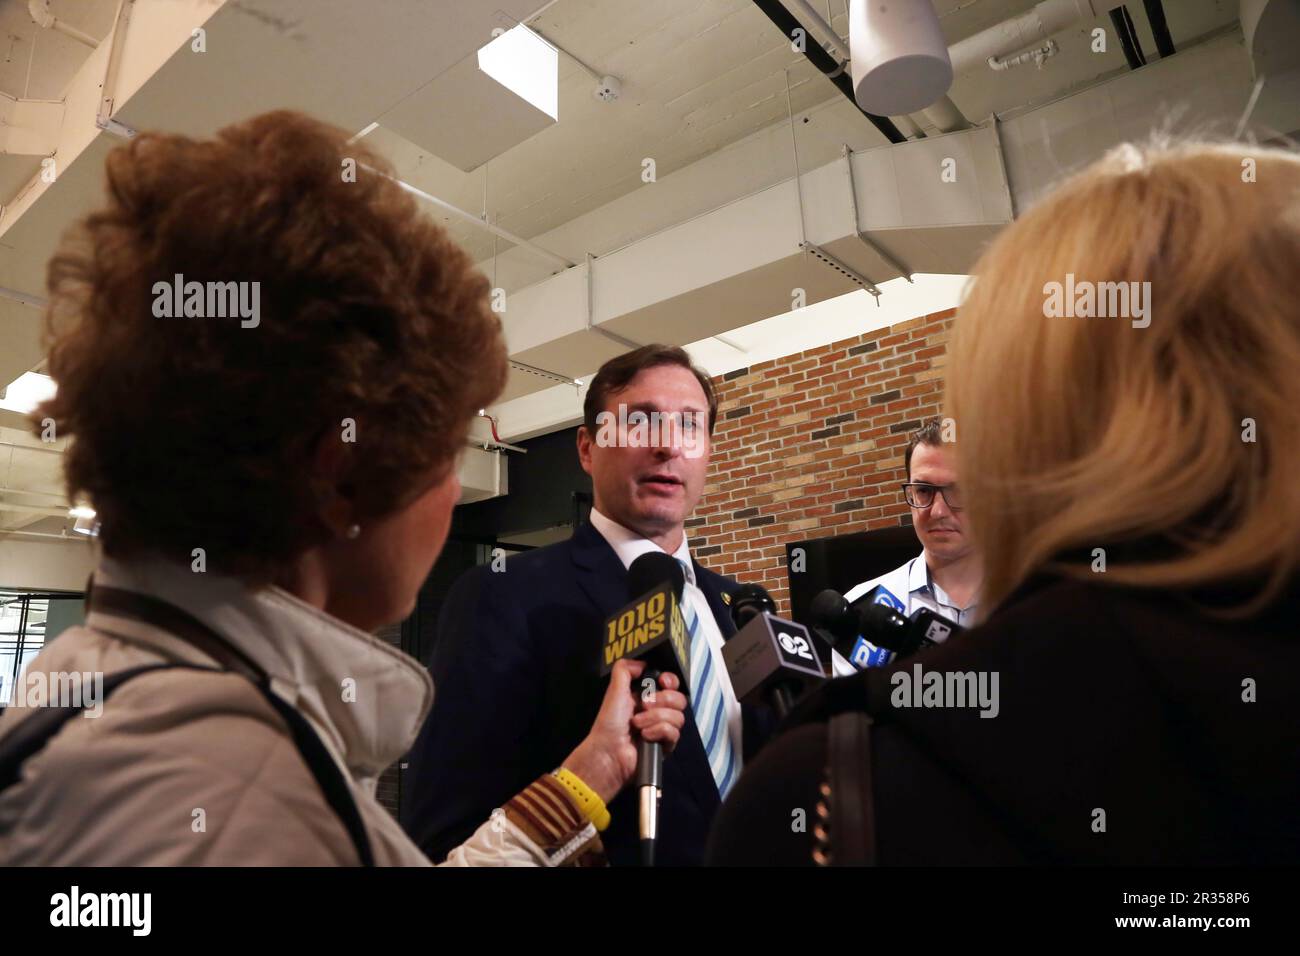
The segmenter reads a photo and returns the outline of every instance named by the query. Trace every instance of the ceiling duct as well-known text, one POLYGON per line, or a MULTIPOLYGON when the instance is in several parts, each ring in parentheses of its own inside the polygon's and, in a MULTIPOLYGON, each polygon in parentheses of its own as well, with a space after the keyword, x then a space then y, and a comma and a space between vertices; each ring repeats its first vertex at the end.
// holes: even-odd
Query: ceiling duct
POLYGON ((473 446, 465 448, 458 467, 458 479, 461 486, 461 494, 458 504, 466 504, 502 496, 508 493, 508 474, 507 457, 498 449, 473 446))
MULTIPOLYGON (((1117 143, 1149 137, 1152 116, 1178 113, 1169 134, 1188 134, 1241 113, 1251 93, 1250 64, 1236 32, 1185 48, 1140 70, 1118 74, 1066 96, 1010 114, 976 129, 884 147, 854 151, 847 158, 800 171, 800 188, 791 178, 707 210, 685 214, 676 222, 577 267, 511 291, 510 310, 502 316, 512 359, 567 376, 584 377, 619 350, 592 332, 596 325, 633 340, 691 343, 774 315, 798 288, 806 305, 862 287, 854 276, 800 243, 804 240, 879 287, 902 274, 968 273, 981 252, 1012 218, 1013 209, 1027 209, 1071 172, 1096 159, 1117 143), (597 269, 589 319, 587 269, 597 269)), ((1300 123, 1300 96, 1278 101, 1264 118, 1268 126, 1289 131, 1300 123)), ((544 390, 551 382, 535 375, 512 375, 505 401, 544 390)), ((613 202, 588 228, 626 216, 631 199, 613 202)), ((665 176, 655 202, 673 204, 677 180, 665 176)), ((753 141, 753 156, 770 149, 774 138, 753 141)), ((742 145, 731 160, 733 167, 751 156, 742 145)), ((682 179, 680 189, 695 189, 694 181, 682 179)))

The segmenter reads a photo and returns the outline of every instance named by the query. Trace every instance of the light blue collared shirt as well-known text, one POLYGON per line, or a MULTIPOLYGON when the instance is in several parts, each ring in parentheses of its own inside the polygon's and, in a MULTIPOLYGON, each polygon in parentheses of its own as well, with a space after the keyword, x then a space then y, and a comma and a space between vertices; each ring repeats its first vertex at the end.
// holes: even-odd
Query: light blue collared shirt
POLYGON ((965 608, 958 608, 938 583, 933 580, 923 553, 896 569, 854 587, 844 596, 850 603, 878 586, 883 586, 906 605, 905 615, 910 617, 915 610, 925 607, 964 627, 970 627, 974 622, 978 604, 974 602, 965 608))
MULTIPOLYGON (((851 603, 881 585, 904 605, 904 615, 909 617, 919 608, 927 608, 944 618, 965 627, 974 623, 978 603, 974 602, 966 608, 958 608, 943 589, 932 579, 923 550, 920 555, 885 574, 857 585, 845 594, 845 599, 851 603)), ((856 672, 856 668, 836 652, 832 659, 834 676, 845 676, 856 672)), ((867 642, 872 651, 878 650, 867 642)))

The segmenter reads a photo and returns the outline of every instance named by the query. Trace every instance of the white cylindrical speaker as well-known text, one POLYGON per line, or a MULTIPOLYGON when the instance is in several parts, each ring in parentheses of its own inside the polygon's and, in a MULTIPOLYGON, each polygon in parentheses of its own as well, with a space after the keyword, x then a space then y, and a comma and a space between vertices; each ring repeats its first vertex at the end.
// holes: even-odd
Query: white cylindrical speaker
POLYGON ((876 115, 895 116, 916 112, 932 104, 946 93, 952 82, 953 72, 946 43, 930 0, 852 0, 850 10, 850 46, 855 97, 860 107, 876 115))

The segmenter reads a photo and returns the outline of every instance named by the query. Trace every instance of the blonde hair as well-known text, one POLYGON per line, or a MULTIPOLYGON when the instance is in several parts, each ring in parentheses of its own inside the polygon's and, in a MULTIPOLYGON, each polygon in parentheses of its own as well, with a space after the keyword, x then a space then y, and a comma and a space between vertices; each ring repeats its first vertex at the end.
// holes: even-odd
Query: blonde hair
POLYGON ((1236 612, 1251 613, 1268 603, 1300 568, 1300 309, 1294 287, 1300 275, 1300 158, 1280 150, 1239 144, 1188 143, 1175 146, 1120 146, 1044 200, 999 236, 977 265, 975 285, 959 310, 950 351, 946 406, 958 429, 956 453, 971 529, 984 563, 983 612, 991 610, 1035 571, 1047 570, 1093 581, 1150 588, 1188 588, 1219 583, 1248 584, 1254 596, 1236 612), (1128 318, 1048 317, 1049 283, 1064 283, 1148 281, 1149 326, 1128 318), (1104 575, 1092 572, 1094 548, 1108 549, 1104 575))

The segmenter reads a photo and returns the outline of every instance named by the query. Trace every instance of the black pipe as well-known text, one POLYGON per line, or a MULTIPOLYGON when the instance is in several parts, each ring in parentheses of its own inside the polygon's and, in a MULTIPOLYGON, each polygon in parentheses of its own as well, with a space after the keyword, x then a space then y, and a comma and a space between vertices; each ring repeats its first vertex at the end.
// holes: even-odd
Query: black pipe
POLYGON ((789 42, 794 42, 794 30, 802 30, 805 37, 803 54, 821 72, 847 97, 891 143, 904 143, 907 139, 890 119, 872 114, 861 108, 857 103, 851 83, 838 62, 811 37, 811 33, 777 0, 753 0, 754 3, 783 34, 789 42))
POLYGON ((1144 0, 1144 7, 1151 27, 1156 45, 1161 59, 1174 55, 1176 51, 1168 26, 1162 0, 1144 0))
POLYGON ((1111 10, 1109 15, 1123 48, 1130 69, 1135 70, 1144 65, 1146 61, 1142 54, 1140 46, 1131 17, 1128 12, 1126 6, 1121 5, 1111 10))
POLYGON ((1147 61, 1138 36, 1134 22, 1126 5, 1123 8, 1123 16, 1127 31, 1138 60, 1141 65, 1146 65, 1147 61))

